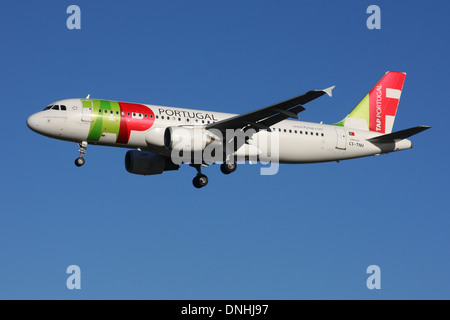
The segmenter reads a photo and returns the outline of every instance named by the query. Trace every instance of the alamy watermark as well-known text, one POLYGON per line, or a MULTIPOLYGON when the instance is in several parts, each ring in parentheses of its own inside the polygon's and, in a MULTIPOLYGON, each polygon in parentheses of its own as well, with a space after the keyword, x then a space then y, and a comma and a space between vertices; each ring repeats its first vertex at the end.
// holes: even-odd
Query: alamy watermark
POLYGON ((371 275, 367 278, 366 283, 367 288, 371 290, 376 289, 381 289, 381 270, 379 266, 377 265, 371 265, 367 267, 366 272, 366 273, 371 275))
POLYGON ((375 5, 371 5, 367 8, 366 13, 368 14, 372 14, 367 18, 366 25, 369 30, 377 29, 381 29, 381 10, 379 6, 375 5))
POLYGON ((81 270, 79 266, 77 265, 71 265, 67 267, 66 272, 66 273, 71 275, 66 279, 66 287, 71 290, 76 289, 81 289, 81 270))
POLYGON ((226 129, 225 132, 214 128, 208 129, 197 127, 170 127, 165 130, 164 141, 165 147, 170 150, 171 161, 176 164, 187 163, 196 165, 200 165, 204 164, 209 165, 217 162, 234 163, 241 163, 247 161, 250 163, 260 163, 264 166, 261 169, 261 175, 273 175, 277 173, 279 168, 279 154, 280 136, 278 132, 263 130, 258 131, 251 128, 245 130, 239 129, 226 129))
POLYGON ((66 13, 71 15, 66 19, 66 25, 69 30, 77 29, 81 29, 81 10, 79 6, 75 5, 71 5, 67 7, 66 12, 66 13))

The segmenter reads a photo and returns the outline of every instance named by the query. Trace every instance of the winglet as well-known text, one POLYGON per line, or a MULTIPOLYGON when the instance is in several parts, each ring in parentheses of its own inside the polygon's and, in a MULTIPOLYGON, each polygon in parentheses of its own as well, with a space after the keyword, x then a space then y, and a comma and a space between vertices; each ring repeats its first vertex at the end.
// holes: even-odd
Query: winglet
POLYGON ((321 90, 324 92, 329 96, 332 97, 332 91, 335 87, 336 86, 332 86, 328 88, 321 90))

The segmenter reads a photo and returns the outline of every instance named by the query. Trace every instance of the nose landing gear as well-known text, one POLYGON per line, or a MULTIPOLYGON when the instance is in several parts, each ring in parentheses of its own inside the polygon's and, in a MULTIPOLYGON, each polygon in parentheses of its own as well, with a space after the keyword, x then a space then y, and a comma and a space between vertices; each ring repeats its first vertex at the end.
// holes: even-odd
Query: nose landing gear
POLYGON ((75 165, 78 167, 82 167, 80 166, 84 165, 85 161, 83 157, 80 157, 75 160, 75 165))
POLYGON ((85 141, 83 141, 79 143, 79 145, 80 149, 78 151, 80 152, 80 156, 75 160, 75 164, 77 167, 81 167, 85 163, 84 156, 86 154, 86 150, 88 143, 85 141))

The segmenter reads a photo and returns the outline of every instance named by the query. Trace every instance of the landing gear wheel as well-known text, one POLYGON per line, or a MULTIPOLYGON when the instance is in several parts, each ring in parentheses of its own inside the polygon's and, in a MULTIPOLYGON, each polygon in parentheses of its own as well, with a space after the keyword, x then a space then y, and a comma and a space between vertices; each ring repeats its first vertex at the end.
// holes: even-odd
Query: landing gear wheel
POLYGON ((84 165, 85 161, 83 157, 80 157, 75 160, 75 165, 78 167, 82 167, 80 166, 84 165))
POLYGON ((85 161, 83 157, 86 153, 86 149, 88 144, 87 141, 83 141, 79 143, 79 145, 80 149, 78 151, 80 152, 80 156, 75 160, 75 165, 78 167, 82 167, 80 166, 84 165, 85 161))
POLYGON ((235 171, 237 167, 236 163, 232 162, 233 163, 223 163, 220 165, 220 169, 223 174, 229 174, 235 171))
POLYGON ((193 183, 194 187, 199 188, 201 188, 207 185, 208 184, 208 180, 207 176, 202 174, 198 174, 195 178, 194 176, 193 183))

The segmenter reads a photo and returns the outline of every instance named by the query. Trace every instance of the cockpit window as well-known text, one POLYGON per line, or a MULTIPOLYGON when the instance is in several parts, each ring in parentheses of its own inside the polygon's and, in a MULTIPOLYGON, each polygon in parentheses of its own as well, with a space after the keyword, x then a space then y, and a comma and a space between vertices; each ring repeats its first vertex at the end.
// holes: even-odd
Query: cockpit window
POLYGON ((43 111, 48 110, 63 110, 63 111, 67 110, 66 106, 64 105, 50 105, 46 107, 43 110, 43 111))

